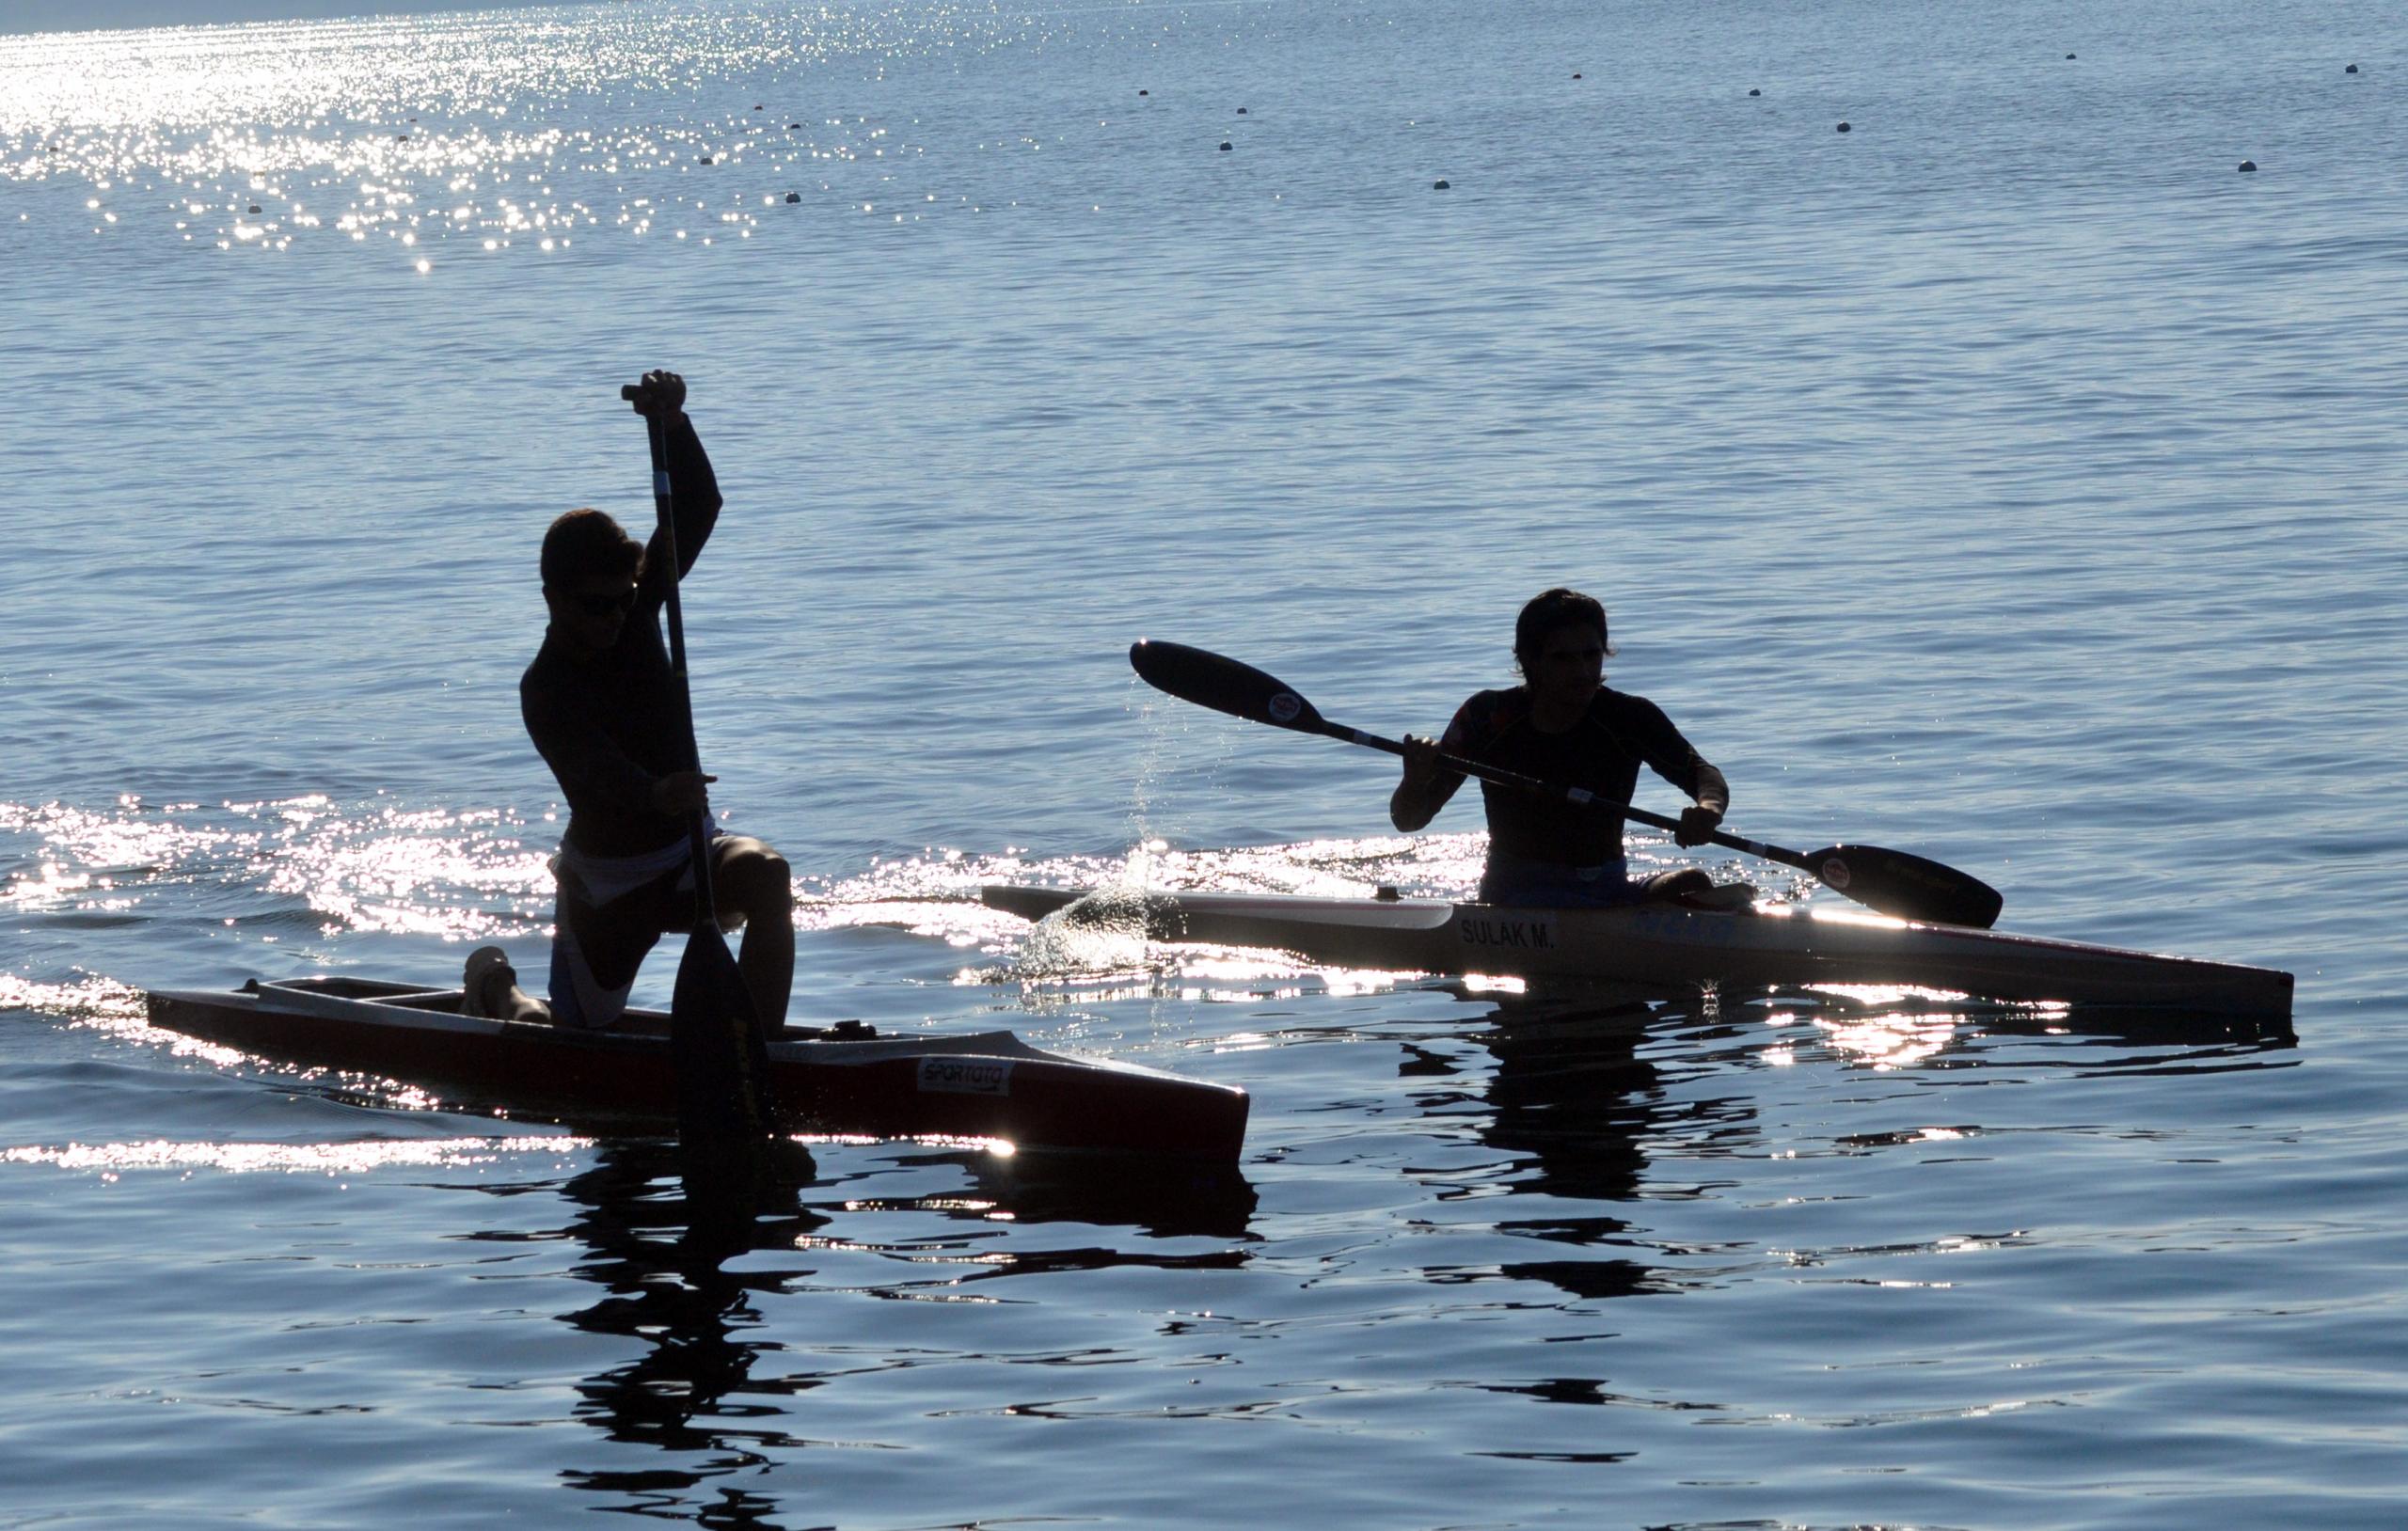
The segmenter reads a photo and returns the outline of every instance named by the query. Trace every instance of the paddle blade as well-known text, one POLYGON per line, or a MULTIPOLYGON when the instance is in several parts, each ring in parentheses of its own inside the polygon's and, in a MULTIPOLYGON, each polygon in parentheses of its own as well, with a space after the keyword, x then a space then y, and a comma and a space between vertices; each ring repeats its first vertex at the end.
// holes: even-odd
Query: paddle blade
POLYGON ((1333 731, 1307 700, 1272 675, 1234 660, 1203 650, 1166 641, 1140 640, 1130 651, 1131 665, 1149 685, 1182 700, 1249 720, 1308 734, 1326 734, 1333 731))
POLYGON ((766 1047, 750 992, 723 937, 714 925, 704 924, 689 935, 676 978, 672 1007, 672 1044, 677 1075, 680 1139, 690 1151, 746 1159, 755 1156, 778 1128, 766 1047))
POLYGON ((1837 845, 1810 853, 1801 860, 1827 885, 1866 907, 1899 918, 1989 928, 2002 911, 2004 895, 1988 885, 1957 869, 1909 853, 1878 847, 1837 845))

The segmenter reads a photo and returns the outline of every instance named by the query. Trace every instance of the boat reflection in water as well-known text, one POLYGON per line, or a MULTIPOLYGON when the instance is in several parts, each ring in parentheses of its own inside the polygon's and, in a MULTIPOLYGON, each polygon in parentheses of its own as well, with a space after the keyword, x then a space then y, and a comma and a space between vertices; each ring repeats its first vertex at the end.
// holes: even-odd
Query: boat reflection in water
MULTIPOLYGON (((740 1236, 725 1205, 696 1207, 687 1192, 676 1144, 661 1139, 622 1139, 598 1144, 595 1164, 562 1188, 576 1211, 565 1231, 585 1248, 571 1274, 604 1288, 603 1298, 561 1318, 579 1331, 639 1340, 644 1348, 632 1359, 579 1383, 580 1415, 610 1440, 675 1455, 637 1471, 567 1470, 562 1476, 574 1487, 607 1492, 678 1498, 711 1477, 759 1467, 771 1451, 804 1444, 771 1423, 784 1413, 768 1396, 812 1386, 754 1377, 757 1361, 780 1347, 762 1333, 761 1299, 781 1289, 789 1273, 750 1263, 737 1270, 730 1263, 752 1249, 794 1248, 829 1221, 802 1202, 816 1167, 807 1152, 797 1152, 752 1190, 752 1205, 740 1236), (667 1462, 690 1456, 707 1457, 708 1472, 667 1462)), ((761 1524, 769 1501, 729 1487, 711 1512, 735 1524, 761 1524)))
MULTIPOLYGON (((1523 1279, 1543 1282, 1581 1300, 1678 1290, 1719 1276, 1670 1259, 1650 1263, 1642 1252, 1663 1249, 1663 1234, 1592 1208, 1680 1193, 1650 1170, 1650 1151, 1698 1160, 1766 1153, 1783 1128, 1766 1125, 1762 1069, 1801 1063, 1879 1071, 1944 1067, 1955 1085, 1967 1068, 2058 1069, 2079 1074, 2200 1073, 2293 1065, 2296 1037, 2288 1019, 2097 1007, 1988 1004, 1898 989, 1800 989, 1678 995, 1615 986, 1565 984, 1503 992, 1451 982, 1436 986, 1488 1007, 1471 1022, 1406 1042, 1400 1070, 1425 1118, 1508 1156, 1478 1172, 1483 1189, 1562 1205, 1561 1214, 1499 1217, 1486 1225, 1494 1234, 1564 1247, 1564 1255, 1424 1272, 1433 1280, 1523 1279)), ((1830 1144, 1844 1152, 1863 1144, 1845 1138, 1830 1144)))
MULTIPOLYGON (((1488 1051, 1495 1064, 1483 1085, 1471 1077, 1477 1061, 1408 1041, 1401 1076, 1435 1084, 1416 1090, 1424 1113, 1453 1127, 1470 1121, 1480 1142, 1510 1157, 1481 1176, 1516 1196, 1536 1196, 1565 1205, 1561 1214, 1498 1218, 1488 1225, 1496 1234, 1563 1248, 1565 1256, 1501 1261, 1492 1269, 1496 1278, 1544 1282, 1585 1301, 1666 1289, 1648 1262, 1599 1251, 1637 1244, 1627 1219, 1573 1208, 1638 1201, 1648 1160, 1641 1143, 1687 1130, 1709 1129, 1717 1118, 1749 1113, 1744 1100, 1734 1098, 1674 1102, 1667 1097, 1665 1072, 1640 1051, 1661 1024, 1661 1002, 1626 989, 1593 985, 1547 996, 1473 994, 1449 984, 1454 990, 1495 1006, 1459 1034, 1488 1051), (1465 1079, 1461 1089, 1435 1083, 1450 1076, 1465 1079)), ((1489 1271, 1432 1271, 1436 1281, 1482 1279, 1489 1271)))
MULTIPOLYGON (((832 1180, 800 1142, 741 1210, 688 1193, 674 1142, 647 1138, 601 1141, 593 1167, 560 1187, 574 1214, 562 1231, 585 1251, 568 1273, 603 1289, 596 1302, 560 1316, 577 1330, 635 1342, 638 1353, 579 1383, 579 1417, 615 1444, 653 1450, 632 1467, 563 1469, 566 1484, 621 1501, 601 1507, 727 1526, 770 1526, 774 1501, 737 1481, 821 1441, 793 1432, 805 1413, 796 1400, 839 1378, 884 1365, 843 1300, 864 1291, 890 1297, 950 1298, 1014 1275, 1126 1267, 1234 1270, 1245 1264, 1256 1192, 1237 1173, 1117 1156, 995 1152, 986 1147, 876 1148, 832 1180), (1207 1239, 1217 1246, 1197 1252, 1158 1253, 1086 1240, 1048 1243, 1046 1226, 1131 1229, 1130 1247, 1153 1239, 1207 1239), (853 1353, 829 1361, 840 1334, 853 1353), (848 1230, 875 1223, 879 1241, 848 1230), (913 1188, 897 1193, 875 1189, 889 1180, 913 1188)), ((857 1436, 858 1418, 830 1433, 857 1436)))

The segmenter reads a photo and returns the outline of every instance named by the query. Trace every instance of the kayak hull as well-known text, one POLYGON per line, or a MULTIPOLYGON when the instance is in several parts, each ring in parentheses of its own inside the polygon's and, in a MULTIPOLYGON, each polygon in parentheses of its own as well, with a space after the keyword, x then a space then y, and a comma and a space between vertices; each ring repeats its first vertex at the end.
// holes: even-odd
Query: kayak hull
MULTIPOLYGON (((1713 910, 1657 901, 1608 908, 1525 908, 1433 900, 1186 892, 1106 895, 1093 906, 1100 920, 1139 909, 1152 939, 1283 950, 1309 960, 1356 969, 1532 979, 1592 979, 1656 986, 1872 986, 1928 988, 2004 1001, 2190 1009, 2224 1015, 2289 1018, 2294 980, 2288 972, 1851 911, 1765 905, 1713 910)), ((1078 891, 994 886, 980 892, 988 905, 1037 920, 1081 899, 1078 891)))
MULTIPOLYGON (((1116 1061, 1044 1052, 1005 1031, 953 1036, 881 1036, 826 1032, 768 1043, 770 1079, 787 1120, 800 1130, 882 1138, 1001 1139, 1020 1148, 1131 1153, 1227 1162, 1238 1158, 1250 1102, 1245 1092, 1116 1061)), ((632 1010, 616 1028, 596 1032, 461 1016, 458 992, 350 977, 324 977, 254 984, 234 992, 153 991, 146 997, 151 1024, 277 1060, 360 1071, 456 1093, 460 1102, 578 1120, 602 1116, 673 1121, 677 1110, 667 1015, 632 1010)))

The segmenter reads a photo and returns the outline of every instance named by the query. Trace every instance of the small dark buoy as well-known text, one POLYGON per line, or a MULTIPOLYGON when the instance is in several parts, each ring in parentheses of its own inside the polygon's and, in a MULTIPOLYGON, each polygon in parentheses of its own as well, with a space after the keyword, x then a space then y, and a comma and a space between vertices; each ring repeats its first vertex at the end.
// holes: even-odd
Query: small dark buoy
POLYGON ((1145 97, 1149 95, 1149 90, 1142 88, 1138 92, 1138 96, 1145 97))
POLYGON ((1750 97, 1754 98, 1762 96, 1760 88, 1751 88, 1748 93, 1750 97))
POLYGON ((2349 65, 2345 69, 2345 73, 2355 74, 2359 72, 2359 67, 2353 63, 2349 65))
POLYGON ((755 111, 765 110, 763 104, 757 103, 752 109, 755 111))
POLYGON ((785 203, 792 204, 800 203, 801 199, 798 192, 791 191, 785 195, 785 203))
POLYGON ((794 122, 789 124, 789 131, 800 131, 803 125, 799 122, 794 122))
POLYGON ((1248 110, 1245 106, 1241 106, 1236 109, 1236 115, 1248 115, 1248 110))
POLYGON ((2249 173, 2255 173, 2258 168, 2253 160, 2243 160, 2238 166, 2239 172, 2249 173))
POLYGON ((248 206, 248 214, 253 215, 258 215, 261 213, 261 209, 260 205, 255 203, 248 206))
POLYGON ((1230 151, 1234 146, 1228 141, 1223 141, 1219 146, 1220 151, 1230 151))
POLYGON ((1576 71, 1572 77, 1576 82, 1581 80, 1584 76, 1579 72, 1576 71))
POLYGON ((2077 55, 2073 53, 2068 53, 2066 56, 2067 60, 2071 61, 2076 59, 2077 55))
POLYGON ((411 135, 407 134, 401 134, 396 135, 396 142, 406 142, 410 140, 411 135))
POLYGON ((1450 182, 1442 179, 1434 182, 1433 190, 1450 190, 1450 182))
POLYGON ((1836 131, 1844 134, 1852 131, 1850 123, 1846 121, 1840 121, 1836 127, 1836 131))
POLYGON ((714 161, 711 156, 706 155, 699 157, 699 164, 705 166, 713 165, 714 161))

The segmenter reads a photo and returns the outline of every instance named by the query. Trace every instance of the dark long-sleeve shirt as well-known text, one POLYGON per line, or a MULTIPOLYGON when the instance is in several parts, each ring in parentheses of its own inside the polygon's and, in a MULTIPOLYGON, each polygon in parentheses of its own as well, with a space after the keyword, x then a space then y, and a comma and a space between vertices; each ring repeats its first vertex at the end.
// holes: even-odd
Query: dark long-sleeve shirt
MULTIPOLYGON (((1527 687, 1479 692, 1461 706, 1440 743, 1445 751, 1554 783, 1588 789, 1605 804, 1628 804, 1642 763, 1696 800, 1719 810, 1728 807, 1728 786, 1721 772, 1703 758, 1656 705, 1643 698, 1602 687, 1576 726, 1557 734, 1534 727, 1527 687)), ((1583 806, 1483 781, 1482 786, 1492 855, 1574 867, 1601 866, 1624 859, 1624 818, 1607 806, 1583 806)), ((1462 783, 1463 776, 1442 772, 1434 781, 1428 801, 1434 813, 1462 783)))
MULTIPOLYGON (((686 821, 653 807, 651 791, 661 777, 695 766, 686 701, 663 639, 659 618, 673 579, 663 536, 657 529, 649 544, 636 599, 613 647, 589 658, 576 658, 551 632, 521 679, 521 711, 531 738, 557 779, 571 809, 564 841, 587 854, 612 858, 658 850, 687 834, 686 821)), ((714 526, 722 502, 710 464, 689 421, 681 417, 671 428, 667 441, 680 576, 691 568, 714 526)))

